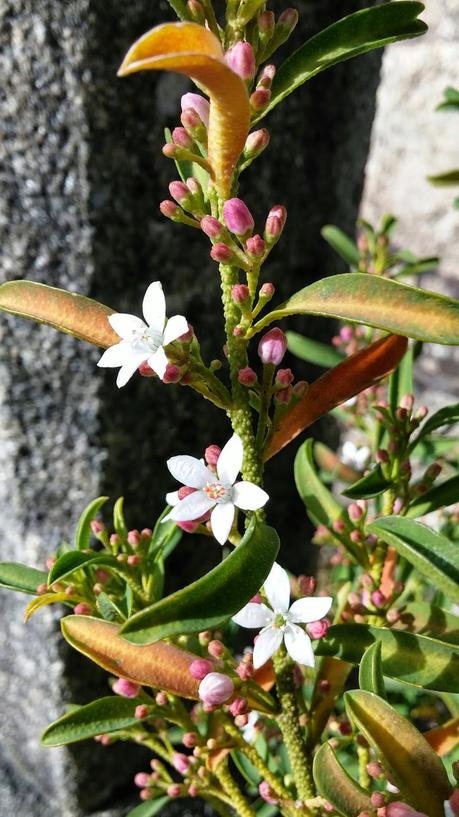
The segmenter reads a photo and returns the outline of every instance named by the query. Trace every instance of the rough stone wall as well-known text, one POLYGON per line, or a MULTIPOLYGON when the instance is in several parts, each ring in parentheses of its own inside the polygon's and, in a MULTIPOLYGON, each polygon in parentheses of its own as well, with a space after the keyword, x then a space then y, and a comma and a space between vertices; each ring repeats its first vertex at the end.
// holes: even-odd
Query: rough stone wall
MULTIPOLYGON (((0 7, 1 68, 6 80, 1 100, 2 137, 0 159, 3 200, 0 212, 2 280, 25 277, 92 295, 117 308, 136 311, 147 283, 158 276, 164 281, 171 313, 180 308, 196 327, 206 352, 224 339, 214 320, 219 294, 215 268, 202 235, 165 222, 156 209, 174 173, 160 153, 162 126, 175 124, 183 81, 169 76, 138 76, 120 82, 114 74, 125 49, 141 33, 169 15, 167 4, 132 0, 4 0, 0 7)), ((71 536, 79 512, 92 497, 107 492, 113 497, 125 493, 131 526, 149 525, 161 507, 163 493, 169 486, 166 471, 157 464, 178 451, 198 451, 210 441, 223 442, 228 432, 223 417, 189 393, 137 378, 118 394, 111 371, 104 376, 94 367, 100 352, 49 329, 2 316, 0 323, 0 558, 40 565, 60 541, 71 536)), ((100 673, 62 645, 53 613, 44 611, 24 628, 21 622, 25 599, 1 592, 2 642, 0 673, 0 812, 30 814, 34 817, 76 817, 107 809, 132 797, 131 775, 145 762, 129 748, 115 747, 105 751, 90 743, 72 751, 42 750, 38 741, 44 726, 62 712, 62 700, 84 702, 107 689, 100 673)), ((371 55, 328 72, 292 97, 269 121, 273 136, 269 157, 246 176, 241 193, 251 204, 260 226, 270 205, 281 200, 291 209, 284 243, 274 253, 267 277, 275 282, 281 298, 320 275, 338 270, 337 260, 318 235, 323 223, 331 221, 351 230, 359 203, 379 69, 379 55, 371 55)), ((296 569, 304 567, 303 511, 291 485, 292 452, 279 457, 275 478, 268 485, 278 505, 287 561, 296 569)), ((337 17, 334 0, 318 3, 301 1, 302 22, 289 49, 337 17)), ((205 558, 216 559, 210 548, 200 551, 192 539, 179 553, 190 574, 203 571, 205 558)), ((369 4, 361 0, 341 2, 340 15, 369 4)))
MULTIPOLYGON (((449 85, 458 87, 459 41, 459 0, 436 0, 428 3, 422 17, 429 26, 429 33, 418 40, 399 43, 386 50, 377 100, 377 108, 362 206, 362 216, 377 223, 384 212, 393 212, 400 220, 395 236, 399 246, 407 247, 420 256, 438 255, 441 260, 439 270, 422 276, 422 285, 455 297, 459 297, 459 211, 452 206, 453 198, 459 194, 459 187, 433 187, 426 176, 457 168, 459 164, 459 115, 455 112, 436 112, 435 108, 443 98, 443 89, 449 85)), ((459 393, 457 373, 459 353, 450 347, 428 345, 417 369, 418 388, 429 402, 438 407, 459 393), (435 381, 435 390, 429 391, 435 381)))

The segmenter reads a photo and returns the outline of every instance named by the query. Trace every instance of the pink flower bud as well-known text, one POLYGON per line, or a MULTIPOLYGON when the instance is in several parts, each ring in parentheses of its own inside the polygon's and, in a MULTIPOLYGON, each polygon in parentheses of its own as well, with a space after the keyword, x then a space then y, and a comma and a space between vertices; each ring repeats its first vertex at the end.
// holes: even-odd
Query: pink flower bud
POLYGON ((141 688, 138 684, 123 678, 118 678, 115 682, 112 687, 113 691, 117 694, 123 697, 128 698, 134 698, 138 696, 141 690, 141 688))
POLYGON ((48 587, 47 583, 41 583, 36 587, 36 591, 37 595, 43 595, 48 592, 48 587))
POLYGON ((407 804, 399 801, 394 802, 390 803, 386 806, 386 817, 426 817, 426 815, 417 811, 413 810, 413 808, 407 804))
POLYGON ((237 284, 232 287, 231 294, 233 301, 238 304, 242 304, 247 303, 250 297, 250 292, 248 286, 244 284, 237 284))
POLYGON ((167 791, 167 795, 172 798, 178 797, 182 794, 182 789, 180 785, 178 784, 172 784, 168 786, 167 791))
POLYGON ((190 764, 190 758, 186 755, 182 753, 174 753, 172 757, 172 764, 179 773, 183 775, 188 771, 190 764))
POLYGON ((200 680, 204 679, 206 675, 212 672, 213 668, 213 664, 209 660, 202 658, 195 659, 190 665, 189 671, 193 678, 200 680))
POLYGON ((147 787, 150 783, 150 776, 148 773, 140 772, 135 775, 134 780, 135 785, 141 788, 147 787))
POLYGON ((422 421, 426 417, 429 412, 429 410, 427 406, 424 405, 419 407, 415 415, 415 418, 420 421, 422 421))
POLYGON ((200 117, 197 112, 191 109, 189 109, 181 113, 181 122, 184 128, 187 133, 193 135, 199 128, 203 128, 204 126, 200 117))
POLYGON ((214 240, 219 239, 222 235, 224 231, 223 225, 215 218, 211 216, 204 216, 200 222, 200 226, 203 232, 210 238, 214 240))
POLYGON ((321 679, 319 682, 319 689, 322 694, 326 694, 330 691, 331 687, 330 681, 326 679, 321 679))
POLYGON ((92 611, 90 605, 83 602, 81 602, 76 605, 73 611, 75 615, 90 615, 92 611))
POLYGON ((213 706, 218 706, 226 702, 234 694, 234 684, 230 677, 221 673, 215 672, 210 672, 204 677, 199 686, 199 697, 204 703, 213 706))
POLYGON ((141 561, 141 557, 138 555, 129 555, 127 558, 127 564, 132 567, 135 567, 139 565, 141 561))
POLYGON ((244 236, 253 231, 254 225, 254 220, 246 204, 240 198, 233 198, 226 201, 223 208, 224 220, 226 225, 230 231, 239 236, 244 236))
POLYGON ((257 87, 261 87, 270 88, 273 80, 276 73, 276 68, 273 64, 264 66, 257 82, 257 87))
POLYGON ((263 284, 258 295, 264 299, 271 299, 273 296, 275 292, 275 288, 273 284, 268 282, 268 283, 263 284))
POLYGON ((357 503, 351 503, 348 507, 348 514, 351 521, 356 522, 361 519, 363 515, 363 511, 357 503))
POLYGON ((371 600, 374 606, 378 609, 384 607, 387 602, 385 595, 380 590, 376 590, 371 593, 371 600))
POLYGON ((247 702, 245 698, 237 697, 231 704, 229 708, 230 713, 234 717, 245 714, 247 710, 247 702))
POLYGON ((292 398, 293 390, 291 386, 288 387, 279 391, 275 395, 275 402, 282 404, 288 404, 292 398))
POLYGON ((310 596, 314 594, 317 584, 317 580, 312 576, 299 575, 298 578, 298 587, 299 593, 303 596, 310 596))
POLYGON ((269 783, 264 779, 259 785, 258 789, 261 797, 266 802, 273 805, 277 804, 278 801, 269 783))
POLYGON ((307 623, 307 630, 312 639, 320 639, 326 635, 330 626, 328 619, 323 619, 318 621, 307 623))
POLYGON ((236 672, 240 678, 244 681, 249 680, 253 676, 254 670, 252 663, 247 662, 243 660, 239 664, 236 668, 236 672))
POLYGON ((55 557, 51 556, 47 558, 45 562, 45 566, 48 571, 50 571, 56 562, 57 560, 55 557))
POLYGON ((214 639, 208 645, 208 651, 211 656, 215 658, 220 659, 223 655, 225 650, 224 646, 220 640, 214 639))
POLYGON ((228 263, 231 259, 233 254, 231 249, 225 243, 219 242, 214 244, 211 250, 210 254, 213 260, 217 261, 219 263, 228 263))
POLYGON ((380 763, 376 761, 372 761, 367 764, 366 769, 370 777, 374 779, 379 779, 383 774, 383 769, 380 763))
POLYGON ((168 704, 169 700, 166 692, 162 691, 160 691, 156 694, 155 698, 155 702, 160 706, 165 706, 168 704))
POLYGON ((172 132, 172 138, 174 143, 180 147, 188 149, 193 145, 193 141, 187 131, 184 127, 176 127, 172 132))
POLYGON ((272 364, 277 366, 281 363, 287 349, 287 340, 285 335, 280 328, 273 328, 264 335, 261 339, 258 346, 258 353, 261 360, 264 365, 272 364))
POLYGON ((139 374, 145 377, 153 377, 157 376, 155 372, 153 370, 149 365, 147 361, 144 361, 139 365, 138 370, 139 374))
POLYGON ((263 87, 259 87, 251 94, 250 99, 250 103, 251 107, 254 112, 261 112, 268 106, 271 99, 271 90, 263 87))
POLYGON ((97 536, 105 531, 105 527, 104 523, 98 520, 95 519, 90 522, 90 528, 92 533, 97 536))
POLYGON ((276 383, 281 385, 286 386, 290 385, 293 381, 294 377, 291 369, 287 368, 288 369, 279 369, 276 375, 275 379, 276 383))
POLYGON ((127 539, 128 543, 133 547, 138 547, 140 543, 140 534, 138 530, 132 530, 128 532, 127 539))
POLYGON ((238 371, 238 382, 245 386, 251 387, 257 380, 257 375, 254 370, 250 367, 246 367, 238 371))
POLYGON ((339 332, 340 339, 345 343, 349 343, 352 339, 353 341, 354 334, 353 329, 351 326, 347 325, 340 329, 340 334, 339 332))
POLYGON ((197 196, 202 195, 202 188, 200 184, 197 179, 192 176, 186 180, 186 185, 193 196, 197 196))
POLYGON ((267 241, 272 242, 278 240, 284 228, 287 216, 287 209, 281 205, 275 205, 269 212, 266 221, 264 234, 267 241))
POLYGON ((340 534, 344 533, 346 529, 346 525, 342 519, 337 519, 333 521, 332 525, 333 531, 339 534, 340 534))
POLYGON ((148 705, 144 704, 140 704, 135 708, 135 712, 134 714, 136 719, 142 720, 143 719, 149 714, 149 709, 148 705))
POLYGON ((373 792, 370 798, 372 805, 378 808, 379 808, 385 805, 386 799, 384 794, 380 792, 373 792))
POLYGON ((192 93, 186 93, 181 98, 181 108, 182 112, 190 109, 195 110, 204 124, 207 128, 209 124, 210 105, 207 99, 198 94, 192 93))
POLYGON ((199 742, 199 735, 195 732, 188 732, 183 735, 182 740, 183 745, 187 748, 193 748, 197 746, 199 742))
POLYGON ((275 21, 275 14, 271 11, 263 11, 258 17, 258 29, 261 34, 270 34, 274 31, 275 21))
POLYGON ((216 466, 221 452, 221 448, 217 445, 214 444, 207 447, 204 453, 204 457, 206 462, 209 466, 216 466))
POLYGON ((188 788, 188 796, 193 797, 191 798, 197 797, 199 793, 199 789, 197 785, 195 784, 191 784, 188 788))
POLYGON ((232 70, 240 76, 244 80, 252 79, 255 75, 256 69, 256 62, 254 52, 252 46, 248 43, 244 41, 239 41, 226 52, 225 57, 226 62, 232 70))
POLYGON ((306 393, 308 391, 309 385, 306 381, 298 381, 293 387, 293 396, 298 400, 302 398, 306 393))
POLYGON ((181 378, 181 373, 180 368, 173 364, 168 363, 167 365, 162 379, 164 384, 173 383, 178 383, 181 378))
POLYGON ((189 201, 190 197, 190 192, 188 188, 184 182, 178 181, 174 181, 169 184, 169 191, 172 197, 176 201, 180 204, 185 204, 189 201))
POLYGON ((270 141, 270 136, 269 132, 266 128, 262 128, 250 133, 247 138, 244 149, 244 156, 251 159, 256 158, 268 145, 270 141))
POLYGON ((266 250, 266 243, 260 235, 256 234, 248 239, 246 243, 246 248, 248 255, 255 258, 259 258, 263 256, 266 250))
POLYGON ((403 395, 400 401, 400 407, 410 413, 412 409, 414 404, 414 395, 410 394, 407 394, 403 395))
POLYGON ((298 23, 299 15, 297 10, 293 8, 288 8, 283 11, 279 16, 277 26, 287 30, 289 34, 291 33, 298 23))

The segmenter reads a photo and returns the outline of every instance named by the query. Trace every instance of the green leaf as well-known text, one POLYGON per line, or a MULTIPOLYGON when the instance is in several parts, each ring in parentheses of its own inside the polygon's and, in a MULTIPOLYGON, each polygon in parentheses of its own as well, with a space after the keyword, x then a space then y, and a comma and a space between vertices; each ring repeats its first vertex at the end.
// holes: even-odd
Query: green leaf
POLYGON ((338 624, 331 627, 326 636, 318 641, 315 651, 317 656, 324 655, 335 657, 353 664, 359 664, 366 649, 376 641, 381 641, 383 674, 414 686, 441 692, 457 692, 457 681, 459 670, 459 652, 455 651, 450 645, 429 637, 399 630, 355 624, 338 624))
POLYGON ((401 799, 411 805, 432 817, 444 817, 443 802, 449 797, 451 789, 445 769, 441 761, 418 730, 405 718, 394 710, 387 702, 371 692, 360 690, 355 690, 344 694, 346 710, 349 717, 377 753, 385 767, 394 779, 394 783, 401 791, 401 799))
MULTIPOLYGON (((192 164, 190 161, 173 159, 178 173, 182 181, 185 183, 188 178, 192 175, 192 164)), ((172 134, 169 128, 165 128, 164 133, 165 139, 167 144, 173 144, 172 134)))
POLYGON ((459 110, 459 91, 453 87, 449 86, 444 91, 444 101, 438 105, 436 109, 437 111, 454 110, 456 111, 459 110))
MULTIPOLYGON (((154 817, 171 799, 166 796, 144 802, 135 807, 133 810, 129 811, 126 817, 154 817)), ((172 4, 171 0, 168 0, 172 4)))
POLYGON ((3 283, 0 287, 0 311, 49 325, 58 330, 72 335, 77 338, 105 348, 119 342, 119 337, 110 326, 107 318, 114 310, 82 295, 41 284, 24 280, 3 283))
POLYGON ((459 168, 439 174, 426 177, 433 184, 437 186, 444 186, 455 185, 459 184, 459 168))
POLYGON ((253 765, 243 753, 238 751, 232 751, 231 756, 239 772, 251 787, 257 787, 261 780, 261 775, 254 765, 253 765))
POLYGON ((123 612, 106 593, 102 592, 97 596, 97 606, 104 620, 106 621, 118 623, 126 618, 123 612))
POLYGON ((81 568, 90 566, 103 565, 118 569, 120 566, 115 557, 103 551, 96 553, 88 554, 81 551, 72 551, 62 555, 54 564, 50 571, 48 578, 48 584, 50 585, 69 576, 81 568))
POLYGON ((124 497, 119 497, 114 505, 113 512, 113 521, 115 530, 118 535, 123 541, 127 541, 128 530, 125 519, 124 512, 124 497))
POLYGON ((369 533, 374 533, 396 549, 398 553, 406 559, 429 581, 434 585, 437 590, 441 590, 452 602, 459 603, 459 550, 456 544, 417 521, 397 516, 378 519, 366 527, 369 533))
POLYGON ((433 414, 424 424, 421 429, 410 450, 413 450, 420 440, 434 431, 439 428, 452 426, 459 421, 459 402, 448 406, 444 407, 433 414))
POLYGON ((410 602, 401 608, 400 613, 400 619, 392 626, 408 631, 428 636, 443 642, 451 644, 459 648, 459 618, 453 614, 435 605, 430 604, 426 602, 410 602))
POLYGON ((89 548, 91 532, 91 522, 93 521, 101 507, 107 502, 108 498, 109 497, 101 496, 90 502, 82 513, 79 519, 75 535, 75 548, 80 551, 89 548))
POLYGON ((357 481, 344 491, 343 495, 351 499, 367 498, 371 498, 379 495, 388 489, 392 483, 383 474, 380 463, 376 467, 371 470, 368 474, 357 481))
POLYGON ((425 8, 421 2, 407 2, 399 0, 399 2, 356 12, 336 22, 311 38, 287 59, 279 68, 272 85, 272 95, 270 103, 263 115, 271 110, 298 87, 325 69, 351 58, 399 40, 419 36, 427 30, 427 26, 421 21, 416 19, 425 8))
POLYGON ((48 574, 43 571, 17 563, 9 562, 0 562, 0 586, 13 590, 29 594, 36 595, 37 589, 39 585, 48 583, 48 574))
POLYGON ((360 260, 360 252, 355 242, 341 230, 337 227, 332 225, 325 225, 321 231, 321 235, 327 242, 350 266, 358 268, 360 260))
MULTIPOLYGON (((113 695, 92 702, 66 714, 48 726, 41 738, 41 743, 45 746, 50 747, 66 745, 100 735, 126 729, 138 725, 141 721, 135 717, 135 710, 138 705, 144 702, 140 699, 129 699, 113 695)), ((159 717, 159 706, 154 714, 159 717)))
POLYGON ((382 666, 382 645, 380 641, 376 641, 367 648, 364 653, 359 668, 359 688, 374 693, 385 699, 386 695, 382 666))
MULTIPOLYGON (((397 273, 395 277, 399 278, 416 275, 420 275, 437 268, 439 264, 440 258, 435 256, 436 257, 427 257, 419 259, 415 259, 409 262, 397 273)), ((402 253, 400 252, 395 255, 396 258, 402 258, 402 253)))
POLYGON ((361 812, 372 809, 369 793, 364 790, 353 780, 338 760, 336 755, 329 743, 324 743, 315 755, 313 766, 313 776, 319 792, 343 817, 357 817, 361 812))
POLYGON ((403 357, 401 362, 397 368, 391 375, 389 381, 389 401, 390 407, 394 413, 396 409, 400 404, 401 398, 405 395, 413 393, 413 367, 414 345, 410 344, 406 353, 403 357))
POLYGON ((343 361, 344 357, 332 347, 324 343, 305 337, 298 333, 289 330, 286 334, 287 338, 289 351, 297 357, 318 366, 325 368, 334 367, 343 361))
POLYGON ((406 515, 409 517, 416 517, 423 516, 436 510, 443 507, 447 507, 457 502, 459 497, 459 475, 457 475, 433 487, 412 501, 411 501, 406 515))
MULTIPOLYGON (((296 314, 309 314, 327 316, 350 322, 372 326, 394 334, 431 342, 455 345, 459 345, 459 301, 441 295, 392 280, 362 273, 347 273, 322 279, 299 291, 276 309, 265 316, 247 334, 252 336, 274 321, 296 314)), ((381 9, 390 7, 382 5, 381 9)))
POLYGON ((123 625, 121 632, 129 641, 139 644, 151 643, 172 635, 196 632, 214 628, 239 611, 260 588, 269 572, 274 561, 279 547, 279 539, 274 529, 260 523, 253 517, 240 543, 225 560, 207 574, 193 583, 136 614, 123 625))

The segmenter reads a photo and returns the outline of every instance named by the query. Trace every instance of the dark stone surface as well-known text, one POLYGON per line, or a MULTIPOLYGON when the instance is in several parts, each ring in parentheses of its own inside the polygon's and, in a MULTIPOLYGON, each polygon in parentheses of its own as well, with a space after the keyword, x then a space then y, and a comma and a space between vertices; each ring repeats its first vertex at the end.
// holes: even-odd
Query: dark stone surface
MULTIPOLYGON (((163 125, 176 123, 179 97, 185 81, 169 76, 137 76, 121 81, 114 76, 124 51, 139 34, 167 16, 167 4, 114 0, 4 0, 0 14, 2 66, 6 81, 2 99, 1 181, 5 195, 0 212, 2 280, 25 277, 93 295, 118 309, 136 312, 148 281, 162 278, 171 314, 181 310, 195 326, 207 356, 223 343, 222 326, 215 322, 219 296, 217 273, 202 235, 165 221, 157 211, 174 171, 160 153, 163 125)), ((229 433, 224 417, 191 393, 137 377, 120 393, 115 388, 113 370, 103 374, 94 367, 100 352, 44 327, 2 317, 0 323, 0 430, 2 449, 0 488, 0 558, 39 565, 62 539, 70 537, 80 510, 96 494, 125 495, 130 525, 144 527, 156 517, 169 482, 163 460, 180 451, 200 452, 209 441, 224 442, 229 433)), ((251 205, 260 227, 270 205, 281 200, 290 207, 286 235, 266 269, 266 280, 274 280, 281 298, 318 276, 337 271, 339 264, 318 234, 326 221, 352 230, 360 197, 380 56, 371 55, 339 67, 310 83, 271 115, 272 141, 269 155, 244 177, 240 193, 251 205)), ((3 646, 0 669, 1 731, 1 813, 28 813, 36 817, 71 817, 104 812, 133 795, 129 778, 146 762, 129 748, 116 747, 103 751, 91 743, 71 751, 41 749, 37 740, 45 724, 63 712, 61 700, 85 701, 107 689, 99 673, 62 647, 52 613, 43 611, 25 627, 20 623, 24 599, 1 592, 3 646)), ((275 474, 266 479, 278 508, 286 562, 299 571, 305 566, 306 523, 290 479, 293 451, 278 457, 275 474)), ((335 19, 337 5, 331 2, 299 2, 303 22, 295 34, 295 43, 335 19)), ((216 553, 192 540, 180 550, 180 568, 195 576, 216 553)), ((322 333, 331 327, 297 320, 294 328, 322 333)), ((367 2, 341 2, 340 15, 364 6, 367 2)), ((299 378, 305 374, 295 362, 299 378)))

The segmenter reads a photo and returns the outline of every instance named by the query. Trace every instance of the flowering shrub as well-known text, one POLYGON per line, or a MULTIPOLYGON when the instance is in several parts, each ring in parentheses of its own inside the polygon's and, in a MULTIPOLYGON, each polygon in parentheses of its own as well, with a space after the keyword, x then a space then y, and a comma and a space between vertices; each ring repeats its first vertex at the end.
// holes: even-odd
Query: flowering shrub
POLYGON ((120 740, 138 742, 152 751, 151 767, 134 776, 142 801, 130 817, 153 817, 170 798, 201 796, 223 817, 338 815, 347 817, 441 817, 459 814, 458 768, 453 762, 459 741, 458 679, 459 657, 457 514, 450 506, 458 497, 457 455, 444 431, 459 419, 458 405, 447 406, 427 418, 427 407, 415 407, 412 385, 413 360, 423 341, 459 345, 459 302, 398 281, 403 274, 417 274, 435 262, 391 250, 389 236, 395 220, 387 217, 378 231, 364 224, 357 244, 334 227, 324 227, 324 236, 349 263, 351 272, 317 281, 267 312, 276 290, 262 270, 285 227, 286 206, 272 205, 260 230, 239 192, 240 174, 269 146, 269 130, 258 126, 267 113, 312 76, 341 61, 397 40, 423 34, 422 3, 398 0, 348 16, 308 40, 277 69, 267 61, 294 29, 298 12, 287 8, 277 17, 259 0, 227 0, 225 19, 218 20, 210 0, 168 0, 181 21, 157 26, 132 45, 119 70, 121 77, 142 70, 175 70, 192 78, 200 92, 182 96, 180 122, 162 149, 179 172, 160 208, 165 217, 201 231, 219 268, 226 338, 226 369, 202 359, 197 334, 181 314, 168 318, 161 281, 150 283, 141 306, 144 318, 117 312, 85 297, 21 280, 0 286, 0 310, 45 322, 105 349, 97 365, 116 369, 119 389, 136 375, 191 387, 226 413, 233 432, 224 446, 205 440, 191 453, 178 452, 166 465, 179 486, 165 496, 166 508, 152 529, 127 530, 121 499, 115 503, 112 528, 97 517, 107 498, 96 498, 81 515, 73 547, 65 544, 48 557, 46 571, 11 563, 0 565, 1 585, 34 596, 26 609, 26 620, 43 606, 61 602, 69 613, 62 620, 62 634, 69 644, 109 672, 112 695, 72 709, 44 731, 43 745, 57 746, 92 737, 105 745, 120 740), (333 409, 343 419, 349 435, 340 455, 308 439, 300 445, 295 462, 295 481, 315 530, 313 542, 322 548, 320 577, 290 576, 283 567, 279 539, 274 526, 276 499, 262 489, 265 464, 319 417, 333 409), (212 571, 167 597, 163 591, 167 559, 184 535, 207 536, 223 559, 212 571), (325 315, 343 322, 331 348, 280 329, 282 318, 298 314, 325 315), (296 382, 291 368, 281 368, 288 342, 293 351, 328 369, 314 383, 296 382), (251 345, 259 354, 256 369, 248 364, 251 345))

